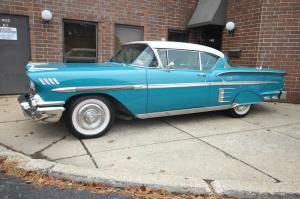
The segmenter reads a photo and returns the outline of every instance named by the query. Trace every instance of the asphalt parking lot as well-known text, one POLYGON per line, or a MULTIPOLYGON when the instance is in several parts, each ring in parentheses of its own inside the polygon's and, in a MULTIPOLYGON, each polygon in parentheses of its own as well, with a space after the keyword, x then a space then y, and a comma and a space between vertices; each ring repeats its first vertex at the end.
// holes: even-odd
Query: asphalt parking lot
POLYGON ((206 182, 211 182, 216 191, 231 187, 231 189, 244 189, 248 187, 252 190, 272 190, 276 187, 282 192, 300 192, 300 105, 277 103, 264 103, 260 105, 256 105, 247 117, 241 119, 229 118, 221 112, 214 112, 144 120, 133 120, 129 121, 117 120, 110 132, 101 138, 85 140, 80 140, 69 134, 62 122, 54 124, 42 124, 31 121, 24 117, 17 103, 17 97, 0 97, 0 144, 14 150, 38 159, 47 159, 55 162, 83 167, 94 168, 109 172, 112 178, 118 176, 131 179, 159 181, 166 179, 172 179, 179 185, 189 182, 196 186, 200 185, 206 182))

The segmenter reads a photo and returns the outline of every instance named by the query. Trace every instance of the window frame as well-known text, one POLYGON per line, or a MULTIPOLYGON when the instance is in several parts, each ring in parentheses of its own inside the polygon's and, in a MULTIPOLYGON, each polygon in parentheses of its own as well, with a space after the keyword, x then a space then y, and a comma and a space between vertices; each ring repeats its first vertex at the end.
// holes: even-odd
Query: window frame
MULTIPOLYGON (((127 24, 123 24, 115 23, 114 26, 114 35, 113 33, 114 39, 114 53, 118 52, 119 51, 115 48, 116 46, 116 42, 115 37, 116 39, 116 31, 117 27, 126 28, 138 29, 142 30, 143 34, 142 35, 142 40, 140 41, 143 41, 145 37, 145 30, 144 26, 134 25, 127 24)), ((126 45, 124 44, 120 46, 126 45)))
MULTIPOLYGON (((169 50, 185 51, 194 52, 198 53, 199 69, 196 70, 202 71, 201 70, 201 66, 202 68, 201 62, 200 51, 195 50, 183 49, 163 48, 157 48, 156 51, 157 49, 158 58, 159 56, 159 61, 161 65, 162 68, 164 68, 166 67, 162 64, 161 59, 158 52, 160 50, 166 50, 167 64, 167 66, 170 62, 169 61, 169 50)), ((182 69, 174 68, 174 70, 184 70, 195 71, 195 69, 182 69)))
POLYGON ((210 71, 214 69, 220 57, 211 53, 203 51, 199 51, 199 54, 201 66, 201 71, 210 71), (217 58, 216 61, 213 66, 206 70, 203 70, 202 61, 201 57, 202 57, 201 53, 204 53, 212 56, 217 58))
MULTIPOLYGON (((125 44, 121 46, 136 45, 143 45, 148 46, 144 49, 150 48, 148 49, 152 50, 154 57, 155 58, 157 62, 157 66, 155 67, 145 66, 130 64, 136 67, 145 68, 163 68, 159 55, 157 53, 157 49, 152 48, 151 46, 145 43, 146 44, 142 43, 138 43, 134 44, 125 44)), ((118 54, 120 54, 118 53, 122 50, 120 49, 111 57, 113 57, 118 54)), ((111 58, 107 61, 109 61, 113 58, 111 58)))
POLYGON ((84 23, 91 24, 95 25, 95 35, 96 49, 95 63, 98 63, 99 61, 98 59, 99 55, 98 49, 99 51, 98 44, 98 22, 96 21, 89 21, 81 20, 71 19, 67 19, 63 18, 62 21, 62 36, 63 58, 63 63, 67 63, 65 57, 66 53, 65 50, 65 22, 72 23, 84 23))

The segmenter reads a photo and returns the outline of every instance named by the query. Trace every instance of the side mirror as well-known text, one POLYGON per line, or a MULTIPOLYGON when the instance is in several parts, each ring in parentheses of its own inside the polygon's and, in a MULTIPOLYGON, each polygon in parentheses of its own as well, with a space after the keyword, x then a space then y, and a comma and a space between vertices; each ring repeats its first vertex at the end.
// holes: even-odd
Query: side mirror
POLYGON ((170 62, 167 66, 166 64, 166 69, 174 69, 175 67, 175 63, 174 62, 170 62))

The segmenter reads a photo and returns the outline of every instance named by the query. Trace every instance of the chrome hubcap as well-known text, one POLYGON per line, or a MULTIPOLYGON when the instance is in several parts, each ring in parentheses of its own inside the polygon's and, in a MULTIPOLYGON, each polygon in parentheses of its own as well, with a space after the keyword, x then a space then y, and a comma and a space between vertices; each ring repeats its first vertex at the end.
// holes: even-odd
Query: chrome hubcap
POLYGON ((249 110, 251 105, 238 105, 240 106, 236 106, 234 109, 236 112, 237 113, 241 115, 246 114, 249 110))
POLYGON ((98 128, 104 123, 106 115, 105 112, 99 105, 95 104, 87 104, 82 107, 79 110, 77 114, 77 119, 76 117, 77 122, 81 128, 88 130, 90 130, 98 128))

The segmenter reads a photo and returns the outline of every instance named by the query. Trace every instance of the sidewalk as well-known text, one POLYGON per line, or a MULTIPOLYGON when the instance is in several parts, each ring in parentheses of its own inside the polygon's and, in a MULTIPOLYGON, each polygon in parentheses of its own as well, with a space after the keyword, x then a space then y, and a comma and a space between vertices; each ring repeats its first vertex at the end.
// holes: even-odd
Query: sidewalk
POLYGON ((300 105, 263 103, 254 107, 247 117, 240 119, 229 118, 220 112, 205 113, 154 119, 125 121, 117 120, 109 133, 101 138, 86 140, 79 140, 68 133, 63 123, 49 124, 42 124, 33 122, 24 118, 18 105, 16 97, 0 97, 0 145, 29 156, 35 159, 44 159, 58 163, 49 170, 50 174, 79 180, 85 177, 91 181, 101 179, 122 186, 143 184, 173 191, 189 191, 206 194, 213 192, 223 195, 245 197, 270 194, 296 197, 296 194, 300 194, 300 105))

